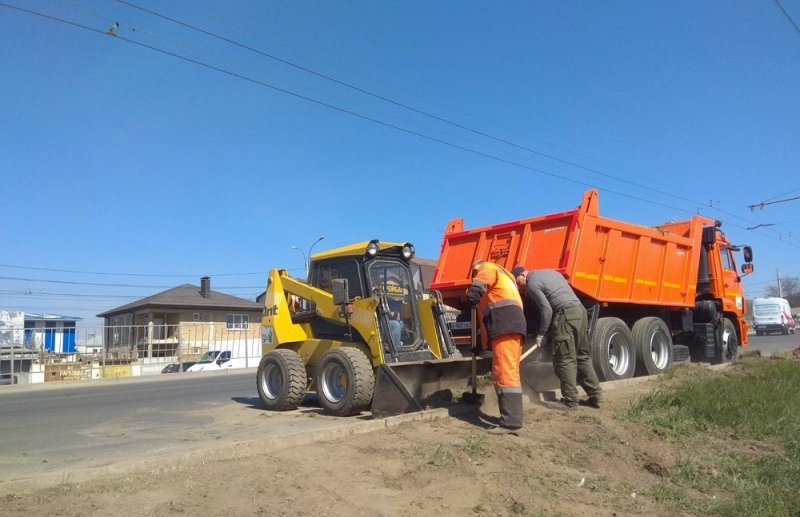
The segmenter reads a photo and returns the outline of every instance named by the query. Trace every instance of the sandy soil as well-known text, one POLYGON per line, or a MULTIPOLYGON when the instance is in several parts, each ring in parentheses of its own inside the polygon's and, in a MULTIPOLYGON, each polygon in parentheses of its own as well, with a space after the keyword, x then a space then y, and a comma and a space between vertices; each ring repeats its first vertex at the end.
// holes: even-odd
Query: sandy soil
POLYGON ((259 450, 257 442, 237 450, 161 459, 152 467, 133 466, 102 472, 79 483, 61 481, 0 494, 0 515, 305 515, 314 516, 337 515, 567 515, 571 516, 624 515, 680 515, 648 495, 683 453, 654 434, 615 416, 637 396, 650 391, 658 381, 650 379, 606 390, 606 403, 602 409, 580 408, 570 412, 557 412, 530 401, 526 406, 526 426, 519 436, 489 436, 485 430, 497 414, 496 401, 489 399, 480 411, 463 412, 440 418, 404 422, 369 433, 320 440, 310 444, 259 450))

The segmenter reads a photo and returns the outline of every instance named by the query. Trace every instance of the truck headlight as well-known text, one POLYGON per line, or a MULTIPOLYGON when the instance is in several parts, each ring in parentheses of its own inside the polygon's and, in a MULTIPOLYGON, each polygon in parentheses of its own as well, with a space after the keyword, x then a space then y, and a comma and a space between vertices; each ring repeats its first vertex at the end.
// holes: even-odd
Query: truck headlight
POLYGON ((415 255, 415 249, 412 243, 407 243, 403 246, 402 251, 402 255, 405 260, 409 260, 413 258, 415 255))

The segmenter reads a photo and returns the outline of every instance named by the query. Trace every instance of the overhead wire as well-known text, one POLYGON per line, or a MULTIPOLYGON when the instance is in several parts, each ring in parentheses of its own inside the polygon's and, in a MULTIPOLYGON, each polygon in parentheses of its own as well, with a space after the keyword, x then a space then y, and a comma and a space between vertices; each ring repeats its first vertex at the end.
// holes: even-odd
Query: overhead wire
POLYGON ((253 47, 163 14, 140 6, 126 0, 117 0, 117 2, 184 27, 265 57, 366 95, 460 129, 474 134, 560 163, 650 191, 665 194, 680 200, 694 204, 702 204, 702 202, 671 193, 645 185, 567 160, 531 148, 462 124, 453 121, 429 112, 395 100, 344 81, 253 47))
MULTIPOLYGON (((492 160, 510 165, 543 175, 594 189, 596 185, 572 178, 560 175, 513 161, 488 153, 473 149, 390 123, 344 108, 285 89, 226 69, 125 37, 118 34, 113 34, 114 39, 144 48, 199 66, 306 101, 388 128, 492 160)), ((75 22, 54 16, 0 2, 0 6, 6 7, 85 30, 106 36, 106 32, 75 22)), ((617 191, 604 187, 604 191, 624 197, 686 213, 695 213, 691 210, 617 191)))
POLYGON ((792 17, 784 7, 779 0, 774 0, 775 3, 786 18, 798 33, 800 33, 800 26, 796 23, 792 17))
MULTIPOLYGON (((450 120, 440 116, 363 88, 280 57, 202 28, 138 5, 126 0, 116 0, 121 4, 200 33, 294 68, 374 98, 474 134, 566 165, 653 192, 657 192, 696 205, 706 207, 703 202, 632 181, 546 153, 541 152, 531 148, 450 120)), ((753 222, 734 213, 716 206, 709 204, 708 208, 751 225, 753 222)), ((659 205, 675 209, 677 208, 661 204, 659 205)), ((680 209, 687 212, 691 211, 680 209)))
MULTIPOLYGON (((174 288, 174 285, 154 285, 132 284, 103 283, 91 282, 86 282, 59 280, 36 278, 27 278, 4 276, 0 276, 0 280, 6 280, 49 283, 73 285, 112 287, 140 288, 157 289, 165 289, 174 288)), ((222 286, 214 288, 219 290, 250 289, 256 289, 264 287, 262 286, 222 286)))
MULTIPOLYGON (((343 108, 261 81, 185 56, 115 34, 116 39, 135 45, 242 80, 337 111, 379 125, 483 157, 554 178, 588 187, 595 187, 595 185, 513 161, 488 153, 473 149, 393 124, 347 109, 343 108)), ((408 109, 488 138, 537 154, 556 160, 568 165, 590 171, 620 181, 644 188, 648 187, 611 175, 542 153, 447 120, 442 118, 367 91, 362 91, 367 94, 408 109)), ((106 35, 106 32, 72 21, 0 2, 1 6, 99 34, 106 35)), ((620 196, 686 213, 694 213, 693 211, 607 188, 602 189, 620 196)), ((709 207, 752 225, 752 222, 737 215, 713 206, 709 207)), ((359 91, 363 90, 308 69, 309 73, 321 76, 359 91)), ((261 52, 230 40, 231 43, 260 53, 261 52)), ((694 204, 700 204, 694 200, 674 196, 694 204)), ((129 2, 117 0, 121 3, 142 9, 129 2)), ((209 33, 210 35, 226 40, 226 38, 209 33)), ((290 65, 306 69, 288 61, 290 65)), ((261 272, 240 274, 262 274, 261 272)), ((174 21, 184 26, 183 22, 174 21)), ((282 60, 269 55, 270 58, 282 60)), ((155 16, 163 16, 155 12, 155 16)), ((151 275, 155 276, 170 276, 168 275, 151 275)))
POLYGON ((154 274, 132 273, 120 273, 93 271, 64 269, 50 268, 4 264, 0 264, 0 267, 29 270, 70 273, 79 274, 128 277, 156 277, 167 278, 200 277, 204 276, 215 277, 238 276, 266 275, 265 271, 236 273, 218 273, 212 274, 208 273, 198 274, 154 274))

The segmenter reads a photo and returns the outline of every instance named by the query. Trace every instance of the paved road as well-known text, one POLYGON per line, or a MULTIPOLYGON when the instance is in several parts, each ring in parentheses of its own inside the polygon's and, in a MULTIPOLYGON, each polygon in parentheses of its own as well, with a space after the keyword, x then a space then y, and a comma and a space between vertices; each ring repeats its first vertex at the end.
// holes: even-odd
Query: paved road
POLYGON ((771 355, 774 353, 785 351, 792 351, 800 346, 800 329, 795 334, 785 335, 775 334, 764 336, 749 335, 749 345, 744 351, 760 350, 763 355, 771 355))
POLYGON ((0 388, 0 483, 48 474, 62 473, 66 479, 71 471, 134 461, 164 453, 185 452, 227 442, 245 443, 266 436, 305 432, 341 425, 341 421, 332 417, 307 418, 307 414, 320 412, 318 408, 306 405, 298 411, 283 413, 268 412, 260 408, 255 385, 255 368, 234 371, 201 373, 183 373, 126 379, 85 382, 69 385, 47 384, 0 388))

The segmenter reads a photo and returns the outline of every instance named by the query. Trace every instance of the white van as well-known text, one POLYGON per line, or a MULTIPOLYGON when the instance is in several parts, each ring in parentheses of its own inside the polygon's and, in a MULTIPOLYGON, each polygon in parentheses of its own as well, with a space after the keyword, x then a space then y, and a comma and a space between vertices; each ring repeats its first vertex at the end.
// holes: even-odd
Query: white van
POLYGON ((792 316, 789 304, 786 299, 773 297, 755 298, 752 303, 753 307, 753 315, 754 327, 758 336, 772 332, 779 332, 785 335, 795 332, 795 321, 792 316))
MULTIPOLYGON (((186 372, 213 371, 231 368, 243 368, 247 366, 247 358, 232 358, 229 350, 222 351, 218 350, 206 352, 199 361, 189 368, 186 372)), ((251 358, 251 362, 255 363, 257 358, 251 358)))

